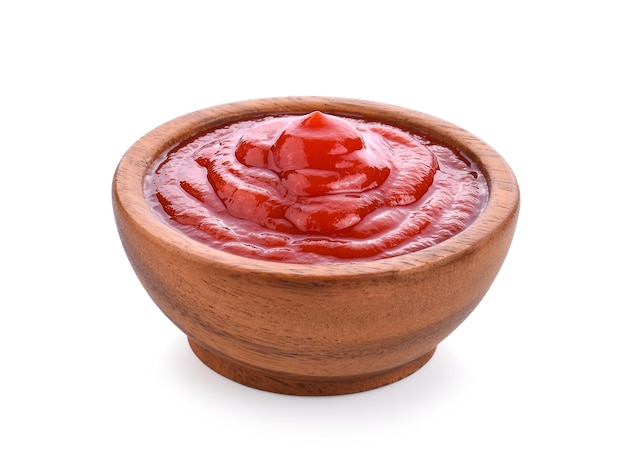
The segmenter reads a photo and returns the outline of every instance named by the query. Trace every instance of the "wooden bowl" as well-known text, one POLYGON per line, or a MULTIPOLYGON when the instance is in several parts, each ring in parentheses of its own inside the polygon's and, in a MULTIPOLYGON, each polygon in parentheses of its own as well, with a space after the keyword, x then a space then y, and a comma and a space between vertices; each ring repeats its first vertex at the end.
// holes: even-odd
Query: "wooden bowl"
POLYGON ((315 97, 288 97, 246 101, 217 106, 181 116, 151 131, 134 144, 121 159, 113 180, 113 210, 124 249, 140 281, 159 308, 187 335, 193 352, 210 368, 232 380, 262 390, 295 395, 330 395, 359 392, 392 383, 415 372, 431 358, 438 344, 456 328, 478 304, 496 277, 511 243, 519 211, 519 191, 515 176, 504 159, 489 146, 469 132, 432 116, 396 106, 350 99, 315 97), (225 124, 268 115, 309 113, 315 110, 338 115, 378 121, 421 134, 444 145, 455 148, 477 163, 488 183, 489 199, 482 215, 464 231, 439 244, 414 253, 381 260, 345 264, 288 264, 245 258, 207 247, 166 225, 151 210, 144 197, 143 184, 147 169, 158 156, 182 141, 225 124))

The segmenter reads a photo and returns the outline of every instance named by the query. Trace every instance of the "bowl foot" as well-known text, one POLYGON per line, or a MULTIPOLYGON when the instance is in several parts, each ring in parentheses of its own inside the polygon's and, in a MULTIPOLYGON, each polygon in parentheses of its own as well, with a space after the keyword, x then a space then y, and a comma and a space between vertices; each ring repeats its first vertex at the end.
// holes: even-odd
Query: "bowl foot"
POLYGON ((189 343, 194 353, 203 363, 216 372, 227 378, 244 385, 254 388, 270 392, 293 395, 310 396, 341 395, 366 391, 390 384, 405 378, 418 370, 430 360, 437 348, 434 348, 425 354, 414 360, 405 364, 387 371, 344 378, 334 377, 306 377, 264 370, 236 361, 205 348, 190 338, 189 343))

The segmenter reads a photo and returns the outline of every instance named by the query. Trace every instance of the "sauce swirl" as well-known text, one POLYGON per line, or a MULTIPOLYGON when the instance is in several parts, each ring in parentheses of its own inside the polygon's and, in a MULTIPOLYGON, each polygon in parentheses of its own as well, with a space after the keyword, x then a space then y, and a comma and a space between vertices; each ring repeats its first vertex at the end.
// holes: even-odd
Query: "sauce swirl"
POLYGON ((473 163, 452 150, 385 124, 334 116, 317 111, 303 116, 280 116, 236 123, 210 132, 161 156, 153 165, 145 179, 145 194, 155 212, 172 226, 208 246, 251 258, 297 263, 321 263, 381 259, 420 250, 446 240, 461 231, 478 216, 486 200, 488 190, 483 176, 473 163))

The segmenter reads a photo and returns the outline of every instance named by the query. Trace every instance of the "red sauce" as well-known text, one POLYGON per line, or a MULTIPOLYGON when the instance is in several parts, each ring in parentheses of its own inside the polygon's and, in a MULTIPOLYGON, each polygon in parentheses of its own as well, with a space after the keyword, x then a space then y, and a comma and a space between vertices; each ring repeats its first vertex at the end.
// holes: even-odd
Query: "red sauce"
POLYGON ((146 178, 146 196, 156 212, 175 228, 212 247, 247 257, 296 263, 319 263, 381 259, 420 250, 446 240, 461 231, 478 216, 488 195, 484 177, 472 162, 451 150, 391 126, 314 112, 304 116, 283 116, 239 122, 204 135, 165 154, 156 161, 146 178))

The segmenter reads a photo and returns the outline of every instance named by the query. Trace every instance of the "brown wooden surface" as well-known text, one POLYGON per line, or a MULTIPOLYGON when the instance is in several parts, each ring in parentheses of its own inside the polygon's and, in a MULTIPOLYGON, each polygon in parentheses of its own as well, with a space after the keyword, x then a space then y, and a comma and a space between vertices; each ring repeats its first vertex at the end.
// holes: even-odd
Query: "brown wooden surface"
POLYGON ((519 209, 519 191, 515 177, 502 157, 483 141, 450 123, 409 109, 358 100, 318 97, 287 97, 226 104, 185 115, 160 126, 136 142, 122 158, 113 180, 113 204, 119 234, 129 259, 143 285, 160 309, 189 337, 192 348, 201 360, 223 375, 247 385, 270 391, 293 394, 334 394, 356 392, 388 384, 412 373, 428 361, 437 345, 464 320, 484 296, 500 268, 512 240, 519 209), (443 243, 421 251, 389 259, 351 264, 301 265, 259 261, 236 256, 204 246, 167 226, 151 213, 143 194, 143 178, 152 161, 172 146, 199 133, 238 120, 285 113, 305 113, 313 110, 380 121, 422 134, 445 145, 453 146, 475 161, 488 179, 490 195, 486 209, 479 219, 461 233, 443 243))

